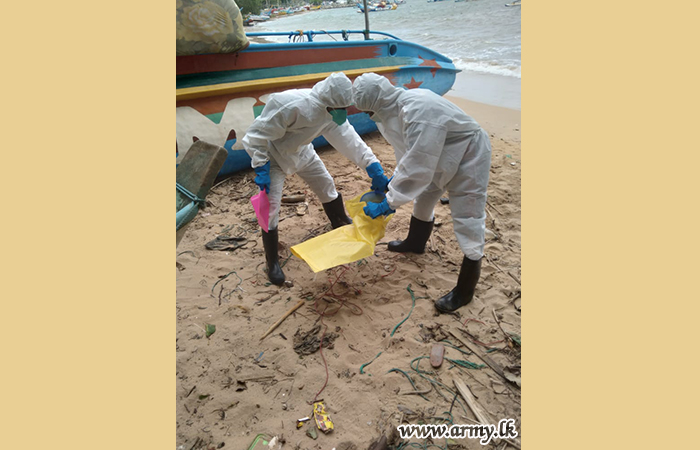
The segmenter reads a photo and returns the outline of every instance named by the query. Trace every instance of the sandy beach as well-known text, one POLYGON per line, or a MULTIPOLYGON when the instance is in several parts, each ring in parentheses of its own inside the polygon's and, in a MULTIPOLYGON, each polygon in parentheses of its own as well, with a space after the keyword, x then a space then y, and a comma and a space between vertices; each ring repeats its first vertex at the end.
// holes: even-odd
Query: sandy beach
MULTIPOLYGON (((484 355, 499 367, 517 371, 521 350, 510 334, 520 336, 521 174, 520 111, 465 100, 457 88, 446 96, 478 121, 491 137, 493 154, 489 188, 486 253, 474 301, 453 315, 437 314, 432 303, 455 285, 462 256, 454 236, 448 205, 436 205, 435 226, 425 254, 398 254, 387 251, 386 242, 406 238, 412 206, 399 208, 371 258, 316 274, 301 260, 291 255, 290 247, 331 229, 318 199, 297 175, 287 178, 284 195, 305 195, 305 203, 283 203, 280 215, 280 256, 290 288, 270 285, 266 277, 261 237, 249 199, 257 190, 252 170, 239 173, 216 186, 207 198, 209 204, 191 224, 177 250, 177 444, 179 449, 214 448, 246 449, 259 433, 280 437, 288 449, 365 449, 383 434, 389 436, 399 423, 444 423, 430 417, 447 417, 450 410, 454 424, 471 424, 477 418, 460 396, 455 402, 453 378, 464 382, 495 422, 512 417, 520 434, 520 390, 478 357, 484 355), (313 440, 306 432, 312 425, 296 429, 296 420, 312 415, 311 401, 322 398, 336 429, 313 440), (241 237, 240 248, 225 251, 207 250, 204 245, 223 234, 241 237), (437 341, 446 345, 445 360, 440 369, 432 369, 426 357, 437 341), (322 335, 330 339, 329 346, 305 355, 296 352, 316 336, 316 348, 322 335), (300 300, 305 303, 262 341, 259 337, 300 300), (406 375, 424 395, 404 395, 413 390, 406 375), (217 329, 208 339, 205 331, 208 323, 217 329), (481 368, 468 368, 458 361, 469 361, 481 368)), ((367 174, 330 147, 318 151, 346 201, 369 188, 367 174)), ((378 132, 363 137, 390 174, 396 165, 392 149, 378 132)), ((453 442, 469 449, 483 448, 477 440, 459 439, 453 442)), ((444 439, 435 443, 444 447, 444 439)))

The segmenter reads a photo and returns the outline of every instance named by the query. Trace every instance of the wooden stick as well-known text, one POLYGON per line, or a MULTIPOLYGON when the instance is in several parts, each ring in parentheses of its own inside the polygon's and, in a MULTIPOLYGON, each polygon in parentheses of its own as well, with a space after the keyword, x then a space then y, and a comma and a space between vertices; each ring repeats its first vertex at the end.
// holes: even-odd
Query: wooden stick
POLYGON ((492 308, 492 312, 495 320, 499 328, 506 337, 507 338, 509 342, 514 342, 514 340, 509 334, 504 331, 498 318, 496 313, 495 309, 492 308))
POLYGON ((501 214, 503 213, 494 206, 487 201, 486 203, 488 206, 492 208, 500 214, 501 214))
POLYGON ((290 315, 296 310, 302 306, 303 306, 305 302, 304 300, 300 300, 298 303, 289 310, 276 322, 265 332, 265 334, 260 337, 260 340, 264 339, 267 336, 277 327, 290 315))
POLYGON ((489 416, 487 412, 484 409, 477 401, 473 396, 471 392, 463 381, 457 378, 453 378, 453 383, 477 418, 480 423, 486 425, 493 424, 493 420, 489 416))
POLYGON ((462 339, 450 330, 449 329, 449 333, 456 339, 463 344, 478 357, 484 362, 502 378, 508 382, 506 385, 510 383, 505 377, 503 370, 497 363, 477 349, 476 346, 472 345, 465 340, 462 339))
POLYGON ((419 395, 426 394, 431 392, 433 387, 431 383, 430 388, 422 390, 418 390, 403 392, 399 392, 399 395, 419 395))

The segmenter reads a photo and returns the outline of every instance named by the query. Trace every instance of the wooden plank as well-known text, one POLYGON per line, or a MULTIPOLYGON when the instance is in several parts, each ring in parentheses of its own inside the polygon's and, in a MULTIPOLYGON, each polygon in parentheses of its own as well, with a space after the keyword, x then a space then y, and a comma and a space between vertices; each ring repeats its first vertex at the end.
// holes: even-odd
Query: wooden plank
POLYGON ((453 383, 477 418, 480 423, 485 425, 492 424, 496 425, 483 407, 478 402, 474 397, 471 392, 463 381, 457 378, 453 378, 453 383))
MULTIPOLYGON (((178 165, 176 171, 176 182, 195 195, 200 198, 205 198, 212 186, 218 173, 226 160, 227 152, 224 148, 199 140, 191 146, 178 165)), ((191 201, 187 196, 176 190, 176 212, 181 209, 191 201)), ((176 231, 176 246, 184 235, 185 226, 176 231)))

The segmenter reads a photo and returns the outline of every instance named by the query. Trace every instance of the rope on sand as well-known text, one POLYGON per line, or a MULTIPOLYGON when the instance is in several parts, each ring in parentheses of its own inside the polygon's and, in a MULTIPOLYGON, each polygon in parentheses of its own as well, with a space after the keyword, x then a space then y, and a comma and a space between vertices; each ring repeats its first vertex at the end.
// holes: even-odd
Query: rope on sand
MULTIPOLYGON (((393 336, 395 332, 399 327, 401 325, 408 319, 413 311, 415 304, 416 298, 413 291, 411 289, 411 284, 409 284, 406 289, 410 293, 412 301, 412 306, 410 311, 408 315, 397 325, 396 325, 392 331, 390 336, 394 337, 393 336)), ((426 298, 428 297, 420 297, 420 299, 426 298)))
POLYGON ((382 354, 381 350, 372 360, 367 363, 363 364, 360 368, 360 374, 364 374, 363 369, 364 367, 369 365, 375 360, 382 354))

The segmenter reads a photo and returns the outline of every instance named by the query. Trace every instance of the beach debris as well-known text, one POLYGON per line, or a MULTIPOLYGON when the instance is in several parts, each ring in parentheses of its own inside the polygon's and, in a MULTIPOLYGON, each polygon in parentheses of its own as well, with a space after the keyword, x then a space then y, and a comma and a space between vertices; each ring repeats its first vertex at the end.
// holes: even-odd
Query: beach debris
POLYGON ((445 350, 444 344, 433 344, 430 354, 430 360, 431 366, 435 368, 439 368, 442 364, 445 350))
POLYGON ((212 324, 206 324, 205 328, 206 338, 208 338, 215 333, 216 329, 216 326, 212 324))
POLYGON ((302 427, 303 427, 304 423, 310 420, 310 417, 306 417, 299 419, 297 419, 296 424, 296 428, 298 429, 302 427))
POLYGON ((313 413, 316 426, 326 434, 334 429, 334 425, 329 415, 327 414, 323 400, 317 400, 313 405, 313 413))
POLYGON ((241 237, 235 237, 225 236, 219 235, 213 240, 205 244, 205 248, 210 250, 225 251, 232 251, 236 250, 240 248, 245 248, 248 242, 247 238, 241 237))
POLYGON ((398 390, 397 395, 423 395, 428 393, 433 390, 432 389, 432 383, 429 388, 420 390, 401 392, 399 387, 399 392, 398 390))
POLYGON ((235 391, 239 392, 240 391, 247 390, 247 385, 246 381, 242 381, 238 380, 236 382, 236 386, 235 391))
POLYGON ((290 280, 285 280, 284 285, 285 287, 290 288, 294 287, 294 283, 290 280))
POLYGON ((505 378, 515 384, 519 387, 521 387, 521 364, 511 365, 504 368, 503 371, 505 378))
POLYGON ((433 341, 438 342, 448 338, 447 334, 442 330, 442 324, 436 323, 431 326, 421 326, 419 333, 424 343, 427 343, 433 341))
POLYGON ((442 197, 444 198, 440 198, 441 205, 442 204, 449 204, 449 198, 442 197))
POLYGON ((481 369, 485 367, 487 367, 483 364, 478 364, 465 360, 456 360, 448 358, 447 359, 448 361, 458 366, 459 366, 472 369, 481 369))
POLYGON ((501 331, 506 337, 508 340, 508 344, 512 349, 516 343, 518 347, 521 346, 520 336, 516 334, 512 333, 508 333, 502 328, 501 323, 502 315, 501 317, 496 313, 495 309, 492 309, 493 316, 498 326, 501 331))
POLYGON ((334 449, 337 450, 357 450, 357 446, 353 443, 349 441, 345 441, 338 444, 338 446, 334 449))
POLYGON ((283 437, 274 436, 269 442, 267 446, 267 450, 280 450, 284 447, 281 445, 285 442, 283 437))
POLYGON ((299 195, 283 196, 281 200, 282 203, 295 203, 304 202, 306 198, 304 194, 299 195))
POLYGON ((254 358, 254 363, 259 363, 262 359, 264 354, 264 350, 263 352, 262 350, 256 358, 254 358))
POLYGON ((264 339, 267 336, 278 326, 290 315, 297 309, 304 305, 304 300, 300 300, 296 305, 291 308, 276 322, 271 326, 268 329, 260 338, 260 340, 264 339))
MULTIPOLYGON (((298 328, 293 338, 294 350, 298 355, 309 355, 314 353, 319 350, 322 341, 318 335, 321 330, 321 325, 317 325, 307 332, 302 332, 298 328)), ((323 347, 333 349, 333 342, 339 335, 336 333, 328 333, 323 336, 323 347)))
POLYGON ((262 450, 266 447, 268 447, 271 442, 273 438, 268 435, 264 434, 259 434, 255 436, 252 442, 248 448, 248 450, 262 450))
POLYGON ((418 414, 405 406, 400 404, 398 404, 397 407, 398 410, 402 413, 408 416, 413 416, 418 414))
POLYGON ((369 365, 377 359, 382 353, 381 350, 372 360, 367 363, 361 365, 360 370, 360 374, 364 374, 363 370, 365 366, 367 366, 369 365))
POLYGON ((371 444, 368 449, 369 450, 387 450, 387 446, 388 444, 386 435, 382 435, 379 439, 371 443, 371 444))
MULTIPOLYGON (((415 307, 415 303, 416 299, 415 295, 411 288, 411 284, 408 284, 406 288, 410 295, 412 300, 412 306, 408 314, 400 323, 395 326, 390 335, 390 336, 394 337, 393 336, 396 331, 411 315, 415 307)), ((420 297, 421 299, 425 297, 420 297)))
POLYGON ((484 408, 478 403, 465 383, 461 380, 457 378, 453 378, 453 383, 470 408, 477 418, 480 423, 485 425, 494 423, 484 408))
POLYGON ((316 440, 318 436, 316 429, 317 428, 313 426, 309 426, 306 430, 306 434, 314 440, 316 440))
MULTIPOLYGON (((501 366, 486 355, 481 352, 476 346, 461 338, 451 331, 450 330, 450 334, 456 339, 464 345, 473 353, 478 357, 500 376, 505 380, 509 381, 505 376, 503 370, 501 366)), ((458 328, 462 331, 467 332, 462 328, 458 328)))
POLYGON ((499 382, 493 379, 491 379, 491 384, 492 388, 496 394, 506 394, 508 391, 506 386, 499 382))

